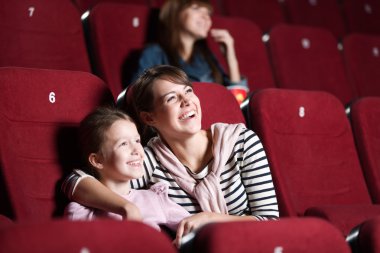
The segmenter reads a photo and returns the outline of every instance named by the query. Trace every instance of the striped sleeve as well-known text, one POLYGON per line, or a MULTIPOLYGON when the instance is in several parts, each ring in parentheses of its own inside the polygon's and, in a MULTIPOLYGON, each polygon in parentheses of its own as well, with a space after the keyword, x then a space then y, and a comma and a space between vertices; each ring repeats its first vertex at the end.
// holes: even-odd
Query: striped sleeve
POLYGON ((241 172, 242 182, 245 188, 248 199, 248 205, 252 215, 261 220, 278 219, 279 213, 277 199, 269 165, 264 148, 258 136, 252 131, 247 129, 244 134, 243 153, 243 158, 241 162, 241 172))

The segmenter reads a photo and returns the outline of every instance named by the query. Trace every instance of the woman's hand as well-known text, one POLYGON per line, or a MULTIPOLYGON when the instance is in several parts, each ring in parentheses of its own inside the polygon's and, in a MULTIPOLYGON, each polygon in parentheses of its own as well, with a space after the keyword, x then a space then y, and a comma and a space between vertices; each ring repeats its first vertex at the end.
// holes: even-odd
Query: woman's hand
POLYGON ((181 238, 187 234, 191 232, 208 223, 219 222, 243 221, 257 221, 257 218, 252 216, 239 216, 224 214, 209 212, 200 212, 202 213, 195 214, 182 220, 178 226, 177 231, 176 237, 174 241, 174 245, 175 245, 179 248, 181 244, 181 238))
POLYGON ((224 48, 223 52, 227 60, 228 65, 229 69, 230 79, 233 82, 240 82, 241 80, 240 72, 234 46, 234 40, 230 33, 225 29, 211 29, 210 32, 211 37, 217 42, 222 44, 224 48))

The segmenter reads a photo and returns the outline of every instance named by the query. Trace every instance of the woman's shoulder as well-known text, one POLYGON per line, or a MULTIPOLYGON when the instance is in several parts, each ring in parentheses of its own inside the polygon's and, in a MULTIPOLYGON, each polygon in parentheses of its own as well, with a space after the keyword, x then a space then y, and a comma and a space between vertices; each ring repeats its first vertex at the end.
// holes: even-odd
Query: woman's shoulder
POLYGON ((165 52, 162 48, 158 43, 151 43, 147 45, 146 45, 143 51, 143 54, 165 54, 165 52))

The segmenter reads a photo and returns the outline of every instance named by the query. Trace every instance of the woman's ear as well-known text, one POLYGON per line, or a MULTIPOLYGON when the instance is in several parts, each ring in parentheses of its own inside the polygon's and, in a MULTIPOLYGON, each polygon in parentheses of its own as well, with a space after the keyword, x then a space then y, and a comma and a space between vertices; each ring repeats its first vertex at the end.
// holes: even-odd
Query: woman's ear
POLYGON ((140 112, 140 118, 143 122, 145 124, 150 126, 154 126, 155 121, 153 117, 152 118, 152 114, 148 112, 140 112))
POLYGON ((103 169, 103 162, 102 158, 99 154, 95 153, 91 153, 88 158, 89 162, 94 168, 99 169, 103 169))

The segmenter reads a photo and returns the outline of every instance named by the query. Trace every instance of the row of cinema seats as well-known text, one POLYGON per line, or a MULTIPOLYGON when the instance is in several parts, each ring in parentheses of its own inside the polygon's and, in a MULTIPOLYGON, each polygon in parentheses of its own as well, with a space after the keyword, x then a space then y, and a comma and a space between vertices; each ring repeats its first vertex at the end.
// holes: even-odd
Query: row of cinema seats
MULTIPOLYGON (((0 1, 0 66, 12 66, 86 71, 94 73, 107 83, 115 97, 128 85, 137 65, 137 60, 144 45, 154 40, 156 29, 157 10, 143 5, 119 3, 101 3, 95 6, 84 20, 83 29, 78 10, 69 1, 23 0, 21 1, 0 1)), ((279 88, 327 91, 336 96, 345 104, 356 98, 371 95, 380 96, 380 87, 375 84, 380 82, 380 76, 378 70, 380 66, 380 35, 352 34, 345 36, 340 44, 329 30, 314 27, 284 24, 276 25, 265 37, 259 26, 246 18, 213 16, 214 27, 228 29, 235 39, 236 49, 241 71, 247 78, 252 92, 265 88, 279 88), (261 39, 265 38, 266 43, 261 39)), ((226 64, 217 44, 209 38, 209 45, 226 70, 226 64)))
MULTIPOLYGON (((202 127, 207 128, 214 122, 249 123, 262 140, 269 160, 279 204, 281 220, 273 222, 253 222, 237 224, 216 224, 204 227, 197 235, 194 242, 194 252, 243 252, 253 247, 259 252, 340 252, 348 252, 348 245, 344 239, 354 227, 358 227, 359 236, 355 238, 356 247, 364 252, 380 252, 379 227, 380 208, 379 141, 380 97, 363 98, 352 104, 351 123, 346 116, 344 106, 337 98, 327 92, 280 89, 264 89, 254 94, 250 101, 250 123, 246 121, 233 95, 223 86, 210 83, 194 83, 194 88, 201 101, 203 113, 202 127)), ((0 69, 0 152, 2 189, 1 194, 1 212, 4 216, 0 221, 0 252, 15 252, 19 249, 59 247, 62 251, 62 240, 69 240, 77 253, 80 245, 103 251, 96 242, 86 244, 91 240, 101 243, 115 233, 115 247, 120 247, 120 240, 137 252, 150 252, 158 239, 162 244, 156 251, 170 252, 174 250, 167 245, 168 239, 141 225, 125 224, 125 231, 133 230, 137 238, 120 235, 121 225, 99 221, 88 225, 59 221, 66 203, 59 190, 62 178, 79 163, 76 133, 78 124, 85 115, 100 104, 112 104, 114 100, 106 84, 100 79, 89 73, 77 71, 37 69, 8 67, 0 69), (141 246, 139 236, 150 242, 141 246), (42 244, 41 240, 49 240, 49 244, 42 244), (88 230, 94 231, 89 238, 88 230), (67 235, 76 230, 72 237, 67 235)))
MULTIPOLYGON (((215 14, 218 15, 240 17, 247 18, 258 24, 263 31, 268 32, 275 24, 284 23, 322 27, 331 31, 337 38, 341 38, 350 33, 367 33, 380 34, 380 1, 376 0, 239 0, 238 4, 233 0, 211 0, 215 14)), ((80 11, 84 12, 101 2, 116 2, 140 4, 152 7, 160 7, 164 1, 162 0, 74 0, 75 3, 80 11)))

